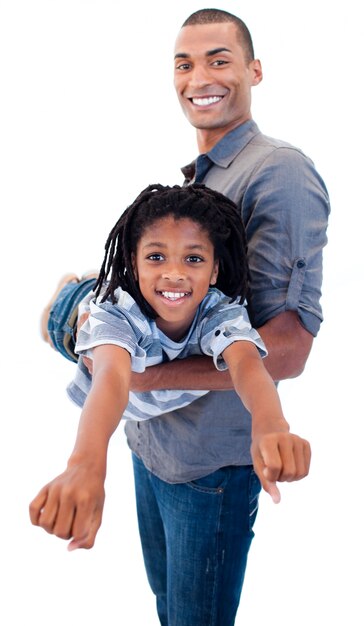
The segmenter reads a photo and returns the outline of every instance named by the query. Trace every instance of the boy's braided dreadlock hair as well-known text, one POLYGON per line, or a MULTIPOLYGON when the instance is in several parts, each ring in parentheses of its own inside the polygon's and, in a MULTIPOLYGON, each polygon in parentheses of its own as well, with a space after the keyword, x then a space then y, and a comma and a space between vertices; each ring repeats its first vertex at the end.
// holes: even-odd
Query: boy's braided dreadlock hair
POLYGON ((157 184, 148 186, 124 212, 111 231, 105 245, 105 255, 95 288, 96 298, 100 294, 110 273, 110 278, 102 297, 103 302, 109 297, 115 302, 115 290, 120 287, 131 295, 145 315, 153 319, 157 315, 143 297, 134 274, 132 258, 136 255, 138 242, 147 228, 158 220, 171 216, 176 220, 187 218, 199 224, 207 233, 214 247, 215 258, 219 260, 219 269, 216 287, 232 299, 239 297, 242 304, 247 295, 248 285, 247 247, 244 226, 237 206, 229 199, 220 193, 208 188, 202 184, 193 184, 184 187, 176 186, 171 187, 157 184))

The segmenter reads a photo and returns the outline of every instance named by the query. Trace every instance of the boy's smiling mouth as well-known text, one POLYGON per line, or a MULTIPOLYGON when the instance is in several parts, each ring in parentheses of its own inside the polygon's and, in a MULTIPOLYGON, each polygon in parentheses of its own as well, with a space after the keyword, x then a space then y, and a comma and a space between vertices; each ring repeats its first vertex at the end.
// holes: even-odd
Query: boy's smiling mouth
POLYGON ((170 301, 174 301, 187 297, 191 296, 191 292, 182 292, 162 291, 157 291, 157 293, 161 295, 165 298, 170 301))

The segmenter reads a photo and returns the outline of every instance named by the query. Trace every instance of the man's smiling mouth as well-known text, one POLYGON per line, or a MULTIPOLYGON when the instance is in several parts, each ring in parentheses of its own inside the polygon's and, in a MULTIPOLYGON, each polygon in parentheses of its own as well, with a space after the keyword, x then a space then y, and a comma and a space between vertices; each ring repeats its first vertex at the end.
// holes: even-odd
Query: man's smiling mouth
POLYGON ((223 96, 208 96, 206 97, 195 97, 190 98, 191 101, 194 105, 199 106, 206 106, 217 103, 218 102, 222 100, 223 96))

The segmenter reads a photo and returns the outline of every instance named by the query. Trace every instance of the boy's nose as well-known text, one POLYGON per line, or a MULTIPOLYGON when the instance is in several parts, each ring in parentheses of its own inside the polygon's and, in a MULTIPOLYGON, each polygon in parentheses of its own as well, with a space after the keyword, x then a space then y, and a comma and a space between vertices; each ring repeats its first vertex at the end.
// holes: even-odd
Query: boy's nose
POLYGON ((162 276, 164 279, 174 281, 181 281, 185 279, 186 278, 186 274, 185 269, 179 266, 175 265, 167 267, 165 267, 162 276))

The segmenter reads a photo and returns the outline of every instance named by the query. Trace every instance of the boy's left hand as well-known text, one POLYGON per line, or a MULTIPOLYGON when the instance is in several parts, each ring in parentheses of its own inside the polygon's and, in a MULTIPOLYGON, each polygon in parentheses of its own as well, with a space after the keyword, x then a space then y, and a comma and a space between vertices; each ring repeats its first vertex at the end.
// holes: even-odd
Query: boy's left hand
POLYGON ((310 465, 311 455, 311 450, 309 442, 302 438, 289 432, 273 432, 253 436, 251 450, 254 468, 261 482, 263 489, 270 494, 275 503, 280 502, 280 492, 275 482, 291 482, 302 479, 308 474, 310 465))
POLYGON ((89 549, 93 547, 96 535, 101 524, 105 496, 104 489, 104 479, 103 472, 93 467, 92 463, 81 463, 77 465, 69 467, 61 474, 42 488, 30 504, 29 511, 32 524, 41 527, 47 532, 63 539, 71 539, 68 549, 73 550, 79 548, 89 549))

